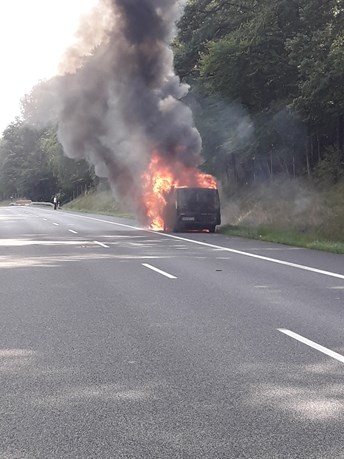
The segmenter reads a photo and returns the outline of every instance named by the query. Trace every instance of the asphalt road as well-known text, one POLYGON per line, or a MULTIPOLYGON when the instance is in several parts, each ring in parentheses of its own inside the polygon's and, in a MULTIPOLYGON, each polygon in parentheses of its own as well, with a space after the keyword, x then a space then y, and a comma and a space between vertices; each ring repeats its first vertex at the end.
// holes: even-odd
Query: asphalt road
POLYGON ((212 234, 197 233, 163 234, 143 230, 131 221, 109 217, 70 213, 30 207, 0 208, 0 459, 69 458, 210 458, 286 458, 329 459, 344 458, 344 312, 344 260, 343 256, 212 234))

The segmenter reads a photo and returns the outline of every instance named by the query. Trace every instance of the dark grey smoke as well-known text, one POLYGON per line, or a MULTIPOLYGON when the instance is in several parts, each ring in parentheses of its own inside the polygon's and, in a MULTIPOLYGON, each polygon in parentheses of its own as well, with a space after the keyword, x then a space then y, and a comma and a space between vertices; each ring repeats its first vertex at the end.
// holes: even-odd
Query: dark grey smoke
MULTIPOLYGON (((108 17, 107 26, 101 41, 91 55, 85 58, 77 70, 63 78, 60 93, 62 107, 59 118, 59 138, 68 156, 72 158, 85 158, 95 165, 97 175, 108 177, 114 190, 122 197, 140 197, 140 176, 147 166, 153 150, 157 150, 171 165, 178 162, 190 168, 200 163, 201 138, 194 126, 191 110, 179 100, 187 93, 187 87, 180 82, 173 69, 173 54, 169 45, 175 34, 175 22, 180 16, 184 2, 180 0, 103 0, 99 5, 107 10, 108 17)), ((85 29, 85 34, 89 37, 90 33, 85 29)), ((87 21, 87 28, 93 24, 87 21)))

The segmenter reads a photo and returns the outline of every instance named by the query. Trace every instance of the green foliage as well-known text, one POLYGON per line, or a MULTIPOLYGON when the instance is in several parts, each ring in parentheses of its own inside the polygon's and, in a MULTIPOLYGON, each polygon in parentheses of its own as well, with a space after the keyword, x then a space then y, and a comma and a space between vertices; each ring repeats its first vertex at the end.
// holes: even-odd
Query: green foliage
POLYGON ((40 145, 46 156, 48 158, 50 170, 55 178, 57 185, 57 193, 61 202, 69 201, 70 199, 84 191, 94 187, 97 184, 98 180, 95 175, 93 167, 90 167, 86 161, 82 160, 76 161, 65 156, 61 145, 58 140, 56 130, 51 128, 46 130, 40 139, 40 145))
POLYGON ((58 195, 60 201, 68 201, 78 194, 95 186, 97 182, 93 169, 84 161, 74 161, 66 157, 63 153, 62 147, 58 140, 55 128, 39 129, 29 126, 23 121, 17 120, 5 130, 0 145, 0 195, 2 199, 7 199, 12 196, 30 199, 34 201, 50 201, 54 195, 58 195))
MULTIPOLYGON (((243 0, 224 1, 216 0, 191 0, 180 23, 181 30, 176 41, 176 70, 194 86, 193 97, 186 99, 194 109, 197 125, 202 134, 205 160, 204 168, 218 176, 228 189, 228 183, 238 186, 245 186, 258 180, 272 179, 278 175, 294 176, 313 173, 324 156, 329 157, 335 150, 344 157, 344 34, 344 0, 265 0, 247 2, 243 0), (241 126, 250 126, 243 138, 239 135, 241 126)), ((344 165, 337 161, 340 173, 344 165)))
POLYGON ((311 124, 317 126, 326 126, 328 117, 343 114, 344 106, 343 88, 344 84, 344 50, 343 46, 344 40, 344 23, 343 12, 336 13, 336 9, 342 2, 334 1, 303 0, 301 4, 301 17, 302 29, 287 44, 291 61, 298 67, 299 72, 298 87, 299 91, 293 102, 294 107, 298 109, 311 124))
POLYGON ((58 196, 60 202, 66 202, 78 195, 96 186, 98 182, 93 169, 84 160, 78 161, 67 158, 57 137, 56 118, 56 113, 58 105, 56 88, 64 77, 55 77, 49 80, 40 82, 27 94, 22 98, 22 118, 16 120, 7 127, 0 142, 0 199, 7 199, 11 197, 29 198, 34 201, 50 201, 54 195, 58 196), (45 120, 45 126, 42 128, 42 120, 45 120))
POLYGON ((314 171, 314 176, 317 181, 324 185, 331 184, 329 185, 338 183, 341 178, 344 174, 344 163, 341 152, 334 148, 328 148, 325 153, 324 158, 319 161, 314 171))
POLYGON ((49 168, 48 159, 39 146, 40 132, 30 128, 21 121, 18 120, 8 126, 4 133, 0 149, 0 192, 3 197, 7 197, 12 196, 29 198, 33 200, 45 200, 50 199, 54 191, 55 186, 53 174, 49 168))
POLYGON ((289 64, 285 46, 286 33, 280 27, 278 11, 269 5, 262 5, 252 19, 245 23, 222 39, 209 42, 207 53, 202 55, 200 63, 203 82, 210 90, 221 93, 229 100, 239 100, 253 114, 269 108, 275 100, 283 100, 287 97, 289 89, 295 79, 295 68, 289 64))
POLYGON ((206 51, 208 43, 213 40, 219 40, 238 27, 246 20, 247 15, 255 14, 251 7, 253 1, 243 0, 236 0, 232 1, 224 0, 190 0, 185 9, 184 15, 178 24, 180 32, 175 44, 175 62, 179 73, 182 77, 199 76, 199 59, 202 53, 206 51))

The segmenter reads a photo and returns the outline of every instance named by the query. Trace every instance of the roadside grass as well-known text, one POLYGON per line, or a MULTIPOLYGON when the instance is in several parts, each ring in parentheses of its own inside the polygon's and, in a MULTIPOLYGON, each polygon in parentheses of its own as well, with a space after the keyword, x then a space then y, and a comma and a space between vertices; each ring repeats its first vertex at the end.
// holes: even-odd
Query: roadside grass
POLYGON ((260 240, 306 248, 320 250, 340 254, 344 254, 344 242, 340 242, 326 239, 322 237, 319 233, 310 231, 304 232, 294 229, 287 230, 279 228, 257 227, 233 226, 229 225, 225 225, 220 228, 220 233, 231 236, 236 236, 251 239, 260 240))
POLYGON ((123 208, 114 198, 110 191, 103 191, 101 192, 91 192, 86 195, 82 195, 67 204, 63 205, 63 210, 74 210, 87 213, 94 213, 106 215, 109 215, 127 218, 134 218, 133 213, 123 208))
POLYGON ((324 190, 314 187, 311 183, 298 180, 287 180, 259 186, 226 200, 223 207, 223 220, 224 224, 219 231, 224 234, 249 238, 326 251, 340 254, 344 254, 344 181, 324 190))

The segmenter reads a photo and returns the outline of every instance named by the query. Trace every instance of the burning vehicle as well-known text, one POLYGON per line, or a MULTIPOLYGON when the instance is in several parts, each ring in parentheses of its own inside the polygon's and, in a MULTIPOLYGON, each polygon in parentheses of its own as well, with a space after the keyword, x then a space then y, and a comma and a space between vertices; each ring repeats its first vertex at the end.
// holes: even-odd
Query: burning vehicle
POLYGON ((116 198, 133 210, 140 222, 149 228, 158 231, 169 229, 177 231, 195 229, 213 232, 220 221, 220 207, 216 179, 200 170, 202 159, 202 139, 195 125, 191 109, 183 101, 190 87, 181 81, 175 71, 172 44, 177 32, 177 25, 186 2, 182 0, 101 0, 82 24, 77 42, 66 53, 61 67, 63 76, 55 81, 57 97, 58 138, 66 155, 77 160, 84 159, 94 165, 95 175, 107 179, 116 198))
POLYGON ((181 163, 167 161, 156 152, 152 154, 152 158, 148 168, 141 178, 144 190, 142 200, 145 211, 145 221, 148 227, 154 230, 161 231, 206 230, 213 233, 217 225, 221 224, 220 203, 216 180, 212 175, 202 173, 196 166, 187 167, 181 163))
POLYGON ((207 230, 212 233, 215 232, 216 226, 221 224, 220 205, 219 194, 217 188, 183 187, 172 188, 166 197, 166 205, 163 212, 164 230, 171 230, 175 232, 186 230, 207 230))

